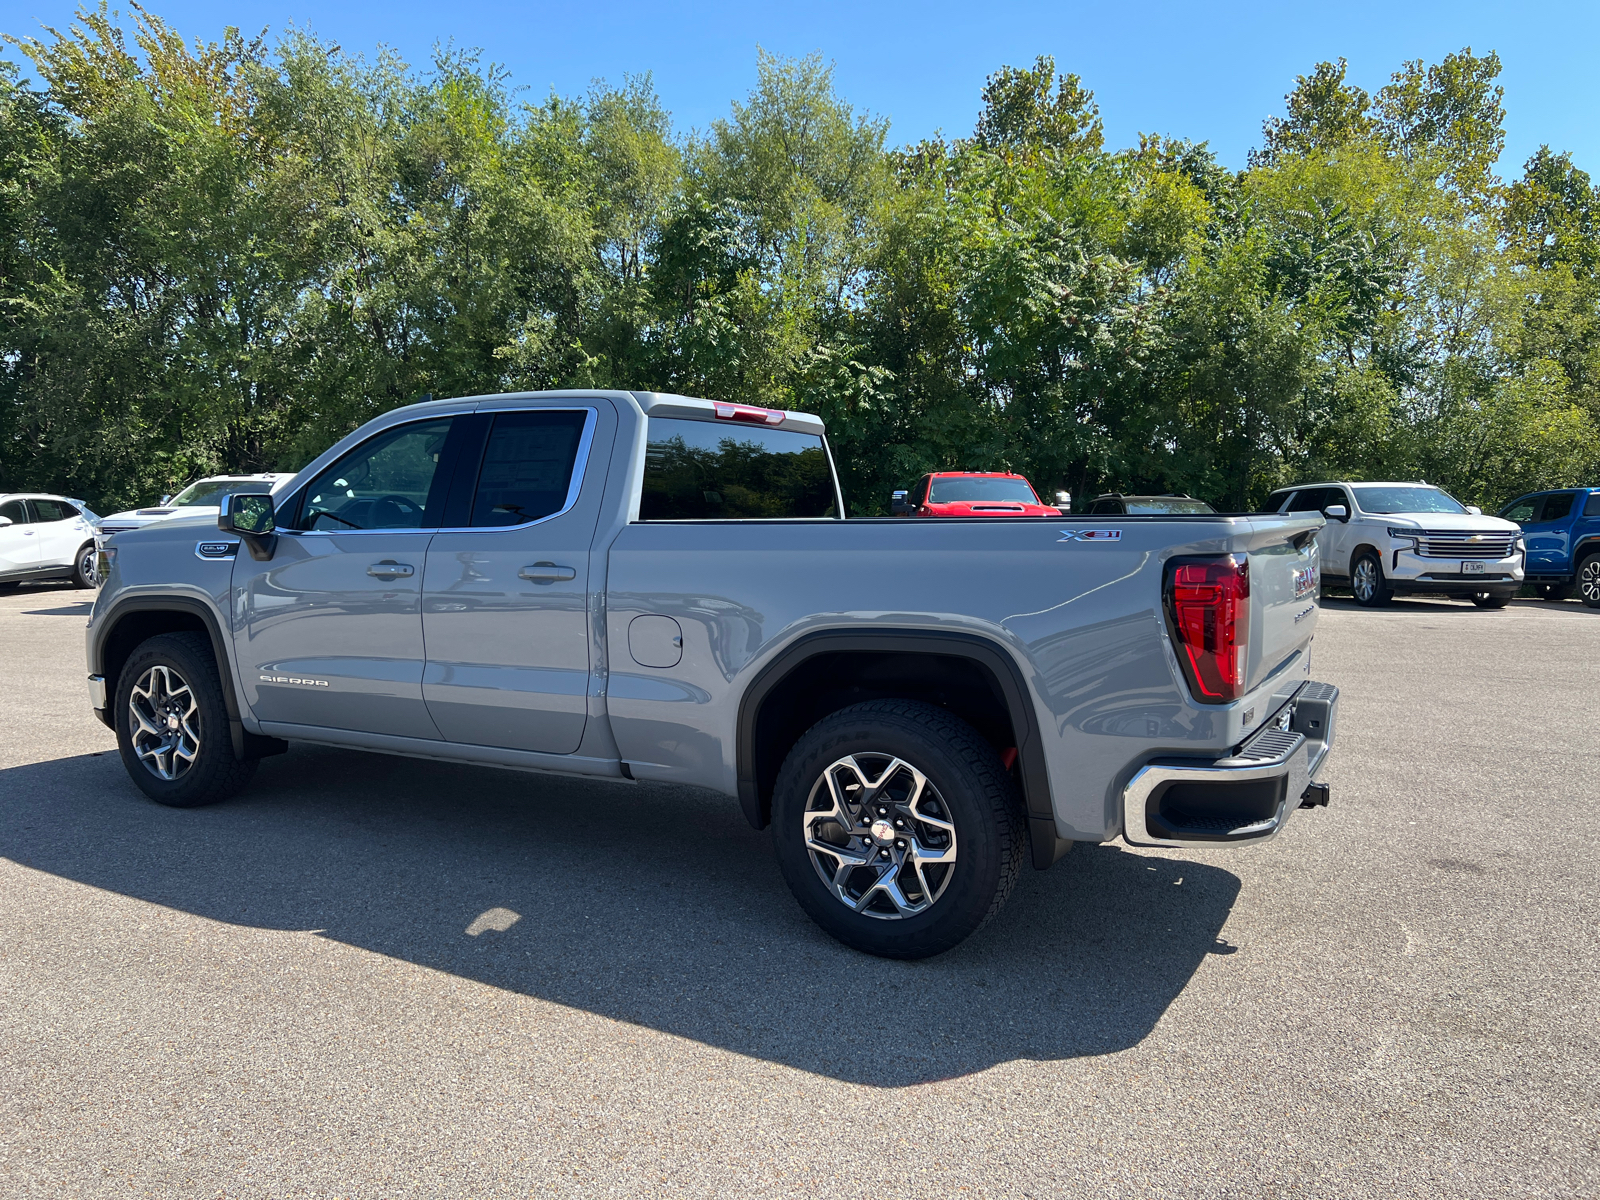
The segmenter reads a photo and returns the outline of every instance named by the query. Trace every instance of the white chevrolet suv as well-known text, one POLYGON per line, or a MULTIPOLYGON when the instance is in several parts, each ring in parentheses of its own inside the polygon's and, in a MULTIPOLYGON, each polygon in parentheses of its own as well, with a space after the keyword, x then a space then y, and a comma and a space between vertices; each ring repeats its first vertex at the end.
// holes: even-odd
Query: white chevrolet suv
POLYGON ((1386 604, 1395 594, 1429 594, 1469 600, 1482 608, 1504 608, 1524 581, 1525 547, 1520 528, 1512 522, 1483 514, 1478 507, 1463 505, 1438 487, 1421 482, 1321 482, 1275 491, 1264 506, 1269 513, 1320 511, 1329 522, 1318 536, 1324 583, 1349 586, 1357 603, 1368 607, 1386 604))
POLYGON ((217 514, 220 497, 244 489, 270 491, 283 482, 292 478, 292 473, 262 473, 251 475, 231 475, 208 477, 192 483, 174 496, 163 497, 161 505, 119 512, 100 519, 101 544, 114 534, 142 527, 155 521, 175 516, 181 517, 217 514))
POLYGON ((27 581, 70 580, 79 588, 95 588, 100 583, 95 546, 98 517, 80 500, 56 495, 35 493, 0 493, 0 591, 10 591, 27 581))

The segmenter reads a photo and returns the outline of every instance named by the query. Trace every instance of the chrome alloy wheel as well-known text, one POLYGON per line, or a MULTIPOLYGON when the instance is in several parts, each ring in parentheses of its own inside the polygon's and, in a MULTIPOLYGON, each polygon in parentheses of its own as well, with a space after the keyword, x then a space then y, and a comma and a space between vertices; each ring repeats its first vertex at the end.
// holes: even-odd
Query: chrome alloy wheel
POLYGON ((803 815, 803 836, 814 867, 832 894, 852 911, 880 919, 905 919, 926 912, 944 893, 954 875, 957 847, 956 831, 949 809, 934 787, 915 766, 893 755, 853 754, 833 762, 812 786, 803 815))
POLYGON ((1592 556, 1583 562, 1579 578, 1579 594, 1585 603, 1591 606, 1600 606, 1600 556, 1592 556))
POLYGON ((1356 564, 1352 580, 1352 590, 1358 600, 1365 603, 1372 599, 1378 588, 1377 566, 1371 557, 1364 557, 1356 564))
POLYGON ((136 755, 146 768, 159 779, 170 781, 180 778, 192 767, 200 751, 199 716, 198 703, 189 685, 172 667, 155 664, 142 674, 131 690, 129 698, 130 739, 136 755))

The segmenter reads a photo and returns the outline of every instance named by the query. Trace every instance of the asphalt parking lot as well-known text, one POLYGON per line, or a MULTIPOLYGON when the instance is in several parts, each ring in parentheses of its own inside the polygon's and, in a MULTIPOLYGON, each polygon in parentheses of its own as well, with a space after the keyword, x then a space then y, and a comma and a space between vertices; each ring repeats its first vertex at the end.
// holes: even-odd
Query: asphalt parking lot
POLYGON ((1275 843, 1243 851, 1157 853, 1081 845, 1049 873, 1028 872, 1000 919, 950 955, 923 963, 881 962, 841 948, 809 923, 733 802, 669 787, 592 784, 303 747, 264 763, 250 791, 219 808, 177 812, 148 803, 129 781, 83 689, 84 592, 35 586, 0 598, 0 688, 9 712, 0 746, 0 1193, 8 1197, 742 1196, 1588 1196, 1600 1195, 1600 757, 1596 753, 1600 612, 1524 600, 1496 613, 1453 602, 1403 601, 1380 613, 1327 603, 1312 672, 1344 689, 1330 809, 1301 813, 1275 843))

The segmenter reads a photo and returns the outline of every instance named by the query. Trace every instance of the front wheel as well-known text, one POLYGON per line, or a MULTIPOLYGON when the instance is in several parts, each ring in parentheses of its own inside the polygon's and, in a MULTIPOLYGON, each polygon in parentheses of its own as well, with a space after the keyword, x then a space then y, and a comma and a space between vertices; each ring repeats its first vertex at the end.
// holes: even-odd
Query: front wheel
POLYGON ((180 632, 153 636, 134 649, 119 675, 114 706, 119 751, 133 782, 155 802, 174 807, 195 807, 219 802, 238 792, 252 777, 258 760, 235 758, 217 665, 208 639, 197 633, 180 632))
POLYGON ((1020 872, 1028 837, 1018 790, 993 749, 969 724, 934 706, 913 701, 885 700, 854 705, 822 719, 795 744, 780 769, 773 801, 774 839, 782 872, 802 908, 828 933, 855 949, 888 958, 917 959, 943 953, 976 931, 1002 907, 1020 872))
POLYGON ((1577 588, 1580 599, 1587 607, 1600 608, 1600 554, 1594 554, 1583 559, 1579 566, 1577 574, 1577 588))
POLYGON ((74 565, 72 580, 74 586, 80 589, 90 589, 97 588, 101 582, 98 569, 98 552, 94 543, 90 542, 79 549, 74 565))
POLYGON ((1392 591, 1384 578, 1380 562, 1375 554, 1366 551, 1357 558, 1352 569, 1351 584, 1353 596, 1357 603, 1366 607, 1377 607, 1387 604, 1392 597, 1392 591))

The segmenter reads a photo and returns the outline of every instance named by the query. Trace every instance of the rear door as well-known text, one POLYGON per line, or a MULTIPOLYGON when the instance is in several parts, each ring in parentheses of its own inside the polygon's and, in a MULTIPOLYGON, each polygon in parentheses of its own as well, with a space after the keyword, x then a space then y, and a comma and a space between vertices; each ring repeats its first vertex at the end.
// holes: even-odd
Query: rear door
POLYGON ((422 691, 430 714, 446 741, 566 755, 578 750, 586 726, 590 685, 590 557, 616 418, 609 405, 573 402, 536 407, 486 407, 473 417, 474 432, 441 529, 430 546, 423 589, 423 627, 428 653, 422 691))
POLYGON ((38 497, 30 501, 36 513, 39 548, 39 562, 42 567, 72 565, 78 549, 91 535, 76 508, 63 500, 38 497))
POLYGON ((36 528, 32 523, 26 500, 18 498, 0 503, 0 515, 10 520, 12 524, 0 528, 0 578, 30 571, 39 567, 39 541, 36 528))

